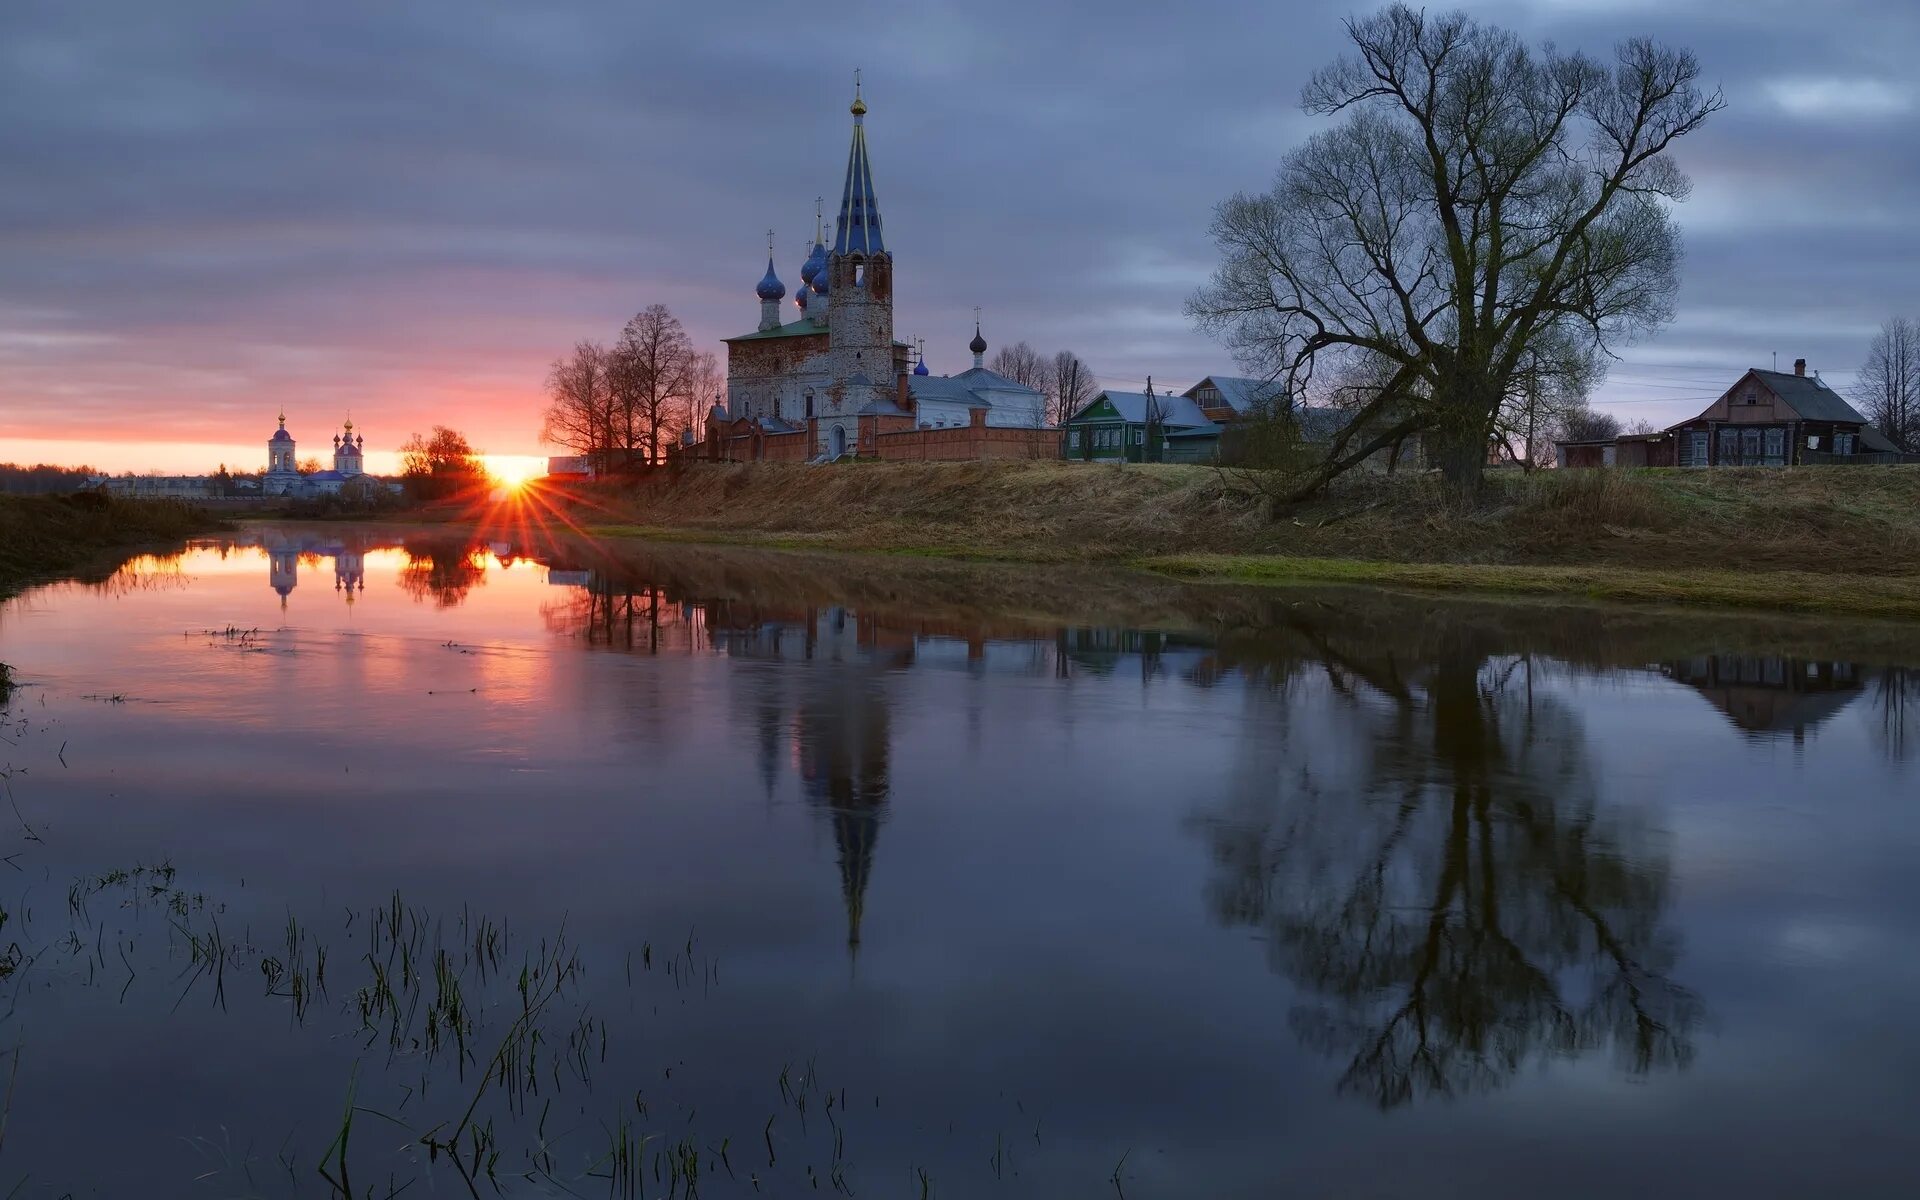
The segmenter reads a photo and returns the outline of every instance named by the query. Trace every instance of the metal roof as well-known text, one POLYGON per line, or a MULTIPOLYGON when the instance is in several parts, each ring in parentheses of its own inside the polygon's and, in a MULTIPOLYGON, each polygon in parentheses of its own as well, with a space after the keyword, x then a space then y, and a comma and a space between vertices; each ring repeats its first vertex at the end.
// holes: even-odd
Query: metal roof
POLYGON ((1219 391, 1223 402, 1237 412, 1243 414, 1281 394, 1284 390, 1280 384, 1271 380, 1216 375, 1206 377, 1183 394, 1192 399, 1199 389, 1210 384, 1219 391))
POLYGON ((917 400, 944 401, 965 404, 971 407, 992 407, 993 403, 985 391, 1011 391, 1019 393, 1024 397, 1039 398, 1042 393, 984 368, 974 368, 955 376, 909 376, 909 392, 917 400))
POLYGON ((1751 372, 1804 419, 1866 424, 1866 418, 1818 378, 1755 368, 1751 372))
POLYGON ((1038 390, 984 367, 976 367, 965 370, 952 378, 964 381, 968 387, 982 387, 1004 390, 1018 391, 1037 396, 1041 394, 1038 390))
MULTIPOLYGON (((1157 407, 1159 423, 1172 427, 1202 427, 1214 424, 1193 400, 1185 396, 1156 394, 1152 399, 1157 407)), ((1123 421, 1133 424, 1145 424, 1147 420, 1147 394, 1107 390, 1101 392, 1074 414, 1073 420, 1077 420, 1090 409, 1104 400, 1112 405, 1123 421)))
POLYGON ((770 330, 758 331, 723 339, 723 343, 732 343, 745 341, 804 336, 826 336, 828 332, 827 326, 815 322, 809 317, 803 317, 770 330))
POLYGON ((835 256, 851 254, 874 255, 885 253, 881 227, 864 129, 864 108, 855 113, 854 126, 842 201, 836 227, 835 256))

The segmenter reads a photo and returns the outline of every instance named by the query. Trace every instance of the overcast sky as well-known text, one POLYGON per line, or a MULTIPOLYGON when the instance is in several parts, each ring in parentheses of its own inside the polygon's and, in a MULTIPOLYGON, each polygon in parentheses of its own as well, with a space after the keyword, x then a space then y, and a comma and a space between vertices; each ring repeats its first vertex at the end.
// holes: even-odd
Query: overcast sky
MULTIPOLYGON (((767 228, 790 288, 812 232, 814 196, 837 196, 847 149, 852 70, 863 68, 876 185, 896 268, 896 332, 925 338, 935 372, 964 369, 975 304, 990 342, 1076 349, 1110 385, 1184 384, 1234 365, 1183 317, 1182 302, 1211 270, 1210 209, 1228 193, 1267 186, 1282 154, 1317 125, 1296 103, 1305 75, 1340 52, 1348 3, 851 3, 447 2, 298 4, 130 0, 11 0, 0 8, 0 460, 47 457, 114 467, 206 467, 210 455, 255 469, 280 405, 304 447, 318 449, 346 411, 382 451, 437 421, 464 429, 488 451, 535 453, 545 364, 579 338, 610 338, 637 308, 665 302, 703 346, 754 327, 767 228)), ((1619 38, 1643 33, 1694 49, 1730 106, 1678 149, 1696 192, 1678 212, 1688 248, 1676 323, 1630 348, 1597 399, 1624 418, 1680 419, 1750 366, 1803 357, 1844 385, 1887 315, 1920 312, 1920 5, 1908 0, 1511 0, 1467 6, 1530 37, 1605 53, 1619 38)))

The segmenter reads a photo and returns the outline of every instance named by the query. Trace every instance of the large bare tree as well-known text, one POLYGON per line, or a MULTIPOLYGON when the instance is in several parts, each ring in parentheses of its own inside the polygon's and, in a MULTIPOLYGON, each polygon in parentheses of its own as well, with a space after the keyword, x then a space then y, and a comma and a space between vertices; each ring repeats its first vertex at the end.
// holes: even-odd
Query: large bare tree
POLYGON ((1212 229, 1223 263, 1188 307, 1202 328, 1221 336, 1243 362, 1300 395, 1316 370, 1368 355, 1391 367, 1384 383, 1297 490, 1303 495, 1410 432, 1422 433, 1429 455, 1460 490, 1477 488, 1499 413, 1530 350, 1554 335, 1596 352, 1668 320, 1680 259, 1679 237, 1666 208, 1689 188, 1668 150, 1724 105, 1719 91, 1702 91, 1695 56, 1639 38, 1620 43, 1611 68, 1582 54, 1526 45, 1514 34, 1459 14, 1433 15, 1398 4, 1346 26, 1355 53, 1316 73, 1302 92, 1307 112, 1343 119, 1286 156, 1270 192, 1233 196, 1218 207, 1212 229))
POLYGON ((700 357, 681 324, 666 306, 654 304, 637 314, 628 322, 610 353, 608 368, 619 451, 640 452, 649 463, 660 461, 663 442, 673 437, 692 391, 700 357))
POLYGON ((1894 317, 1885 323, 1873 341, 1855 387, 1855 394, 1869 420, 1904 452, 1920 453, 1920 323, 1905 317, 1894 317))
POLYGON ((590 458, 597 469, 603 469, 611 462, 612 452, 618 443, 609 368, 610 351, 603 345, 590 341, 578 342, 570 356, 553 361, 547 379, 548 402, 541 433, 541 440, 590 458))

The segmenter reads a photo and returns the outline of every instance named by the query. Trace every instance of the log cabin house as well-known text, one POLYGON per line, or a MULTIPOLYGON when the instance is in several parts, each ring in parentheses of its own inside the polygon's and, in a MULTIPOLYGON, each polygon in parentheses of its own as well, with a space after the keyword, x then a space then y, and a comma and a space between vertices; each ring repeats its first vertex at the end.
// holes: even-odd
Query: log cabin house
POLYGON ((1895 448, 1850 404, 1815 375, 1808 376, 1805 359, 1799 359, 1792 374, 1752 368, 1700 415, 1658 432, 1557 443, 1557 463, 1562 467, 1767 466, 1884 461, 1895 448))

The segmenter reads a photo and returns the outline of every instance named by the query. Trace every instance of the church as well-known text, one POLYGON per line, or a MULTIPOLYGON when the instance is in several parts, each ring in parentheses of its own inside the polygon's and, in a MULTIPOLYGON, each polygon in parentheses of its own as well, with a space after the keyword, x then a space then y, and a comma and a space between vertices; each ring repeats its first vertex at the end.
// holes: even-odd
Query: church
POLYGON ((351 418, 347 419, 342 433, 333 436, 333 467, 302 476, 297 469, 296 442, 286 428, 286 417, 283 410, 278 417, 279 425, 267 442, 268 466, 261 478, 261 495, 303 498, 340 494, 349 483, 364 476, 363 455, 364 436, 355 434, 351 418))
POLYGON ((895 338, 895 259, 885 240, 864 124, 867 108, 856 81, 851 145, 831 249, 817 209, 815 242, 799 271, 793 320, 781 320, 786 288, 776 272, 770 247, 766 271, 755 289, 760 308, 757 329, 727 339, 727 397, 709 413, 703 458, 832 461, 848 456, 910 457, 902 435, 935 430, 1023 430, 1019 437, 976 435, 965 453, 927 453, 928 438, 919 438, 920 457, 978 457, 989 441, 1001 454, 1030 442, 1051 446, 1054 435, 1037 436, 1046 424, 1046 401, 1040 392, 985 368, 986 344, 976 321, 970 370, 951 376, 934 376, 912 346, 895 338))

